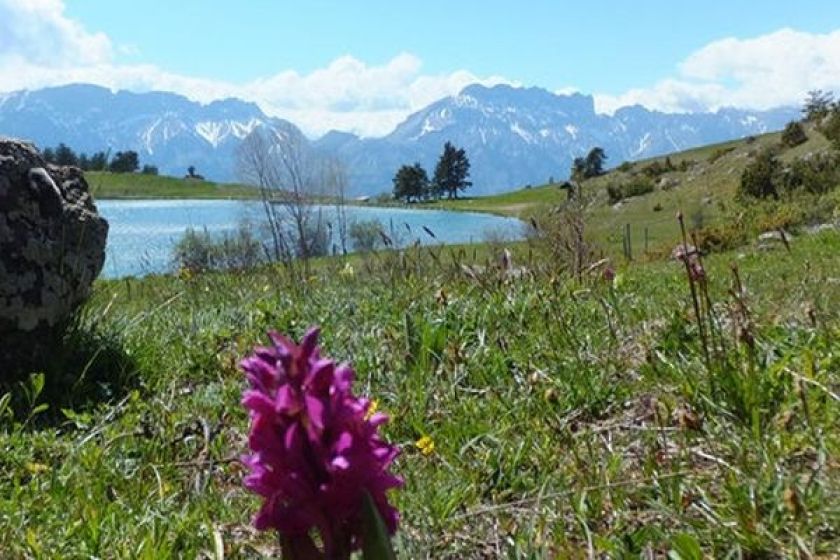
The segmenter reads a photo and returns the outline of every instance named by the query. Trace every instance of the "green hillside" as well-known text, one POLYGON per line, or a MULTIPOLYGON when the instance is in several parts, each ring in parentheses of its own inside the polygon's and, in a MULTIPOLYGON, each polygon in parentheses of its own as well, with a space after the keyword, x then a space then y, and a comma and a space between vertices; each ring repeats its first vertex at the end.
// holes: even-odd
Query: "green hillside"
POLYGON ((167 176, 130 173, 86 172, 86 178, 95 198, 102 199, 151 198, 185 198, 208 199, 248 199, 257 197, 258 193, 254 188, 242 185, 218 183, 207 181, 177 178, 167 176))
MULTIPOLYGON (((781 146, 781 132, 700 147, 663 156, 620 165, 603 175, 583 181, 582 188, 587 201, 587 229, 592 240, 608 250, 622 248, 624 231, 629 223, 634 253, 644 252, 645 245, 649 251, 677 240, 679 236, 679 225, 674 217, 677 211, 682 212, 689 227, 695 229, 725 224, 739 207, 734 198, 744 169, 756 154, 766 149, 775 149, 783 167, 799 158, 829 151, 831 143, 812 125, 804 125, 808 140, 792 148, 781 146), (646 183, 652 191, 618 201, 609 199, 608 188, 631 183, 646 183)), ((558 183, 519 190, 492 196, 433 202, 423 206, 488 212, 525 218, 536 216, 567 200, 567 195, 558 183)))

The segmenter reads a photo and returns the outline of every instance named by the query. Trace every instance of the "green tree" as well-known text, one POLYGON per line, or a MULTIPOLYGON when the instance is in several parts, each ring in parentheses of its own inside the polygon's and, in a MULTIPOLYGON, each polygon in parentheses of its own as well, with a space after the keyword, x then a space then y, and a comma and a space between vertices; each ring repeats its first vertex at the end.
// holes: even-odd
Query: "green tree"
POLYGON ((55 151, 55 162, 57 165, 68 166, 78 166, 78 158, 73 150, 64 143, 59 143, 55 151))
POLYGON ((821 90, 813 90, 808 92, 802 111, 807 121, 817 122, 827 115, 831 109, 833 104, 833 94, 830 92, 825 92, 821 90))
POLYGON ((149 165, 147 164, 142 167, 141 173, 145 175, 158 175, 159 171, 157 167, 153 165, 149 165))
POLYGON ((576 157, 573 161, 572 165, 571 176, 572 181, 579 182, 586 178, 586 159, 582 157, 576 157))
POLYGON ((124 152, 117 152, 110 164, 110 170, 115 173, 132 173, 138 170, 139 164, 139 160, 137 152, 129 150, 124 152))
POLYGON ((470 172, 470 164, 464 149, 455 148, 450 142, 446 142, 442 153, 436 166, 433 180, 432 193, 436 198, 446 194, 449 199, 457 198, 458 191, 464 190, 473 184, 468 179, 470 172))
POLYGON ((93 171, 105 171, 108 167, 108 155, 104 152, 100 151, 95 153, 91 156, 89 165, 89 169, 93 171))
POLYGON ((585 157, 578 157, 573 160, 571 172, 571 179, 577 183, 585 179, 601 175, 604 173, 604 162, 607 158, 605 151, 599 147, 593 147, 585 157))
POLYGON ((407 165, 403 165, 397 172, 393 179, 394 191, 394 197, 398 199, 405 199, 406 202, 411 202, 411 199, 419 200, 423 198, 427 198, 429 193, 429 181, 427 173, 420 163, 416 163, 411 166, 407 165))
POLYGON ((604 168, 604 163, 607 158, 605 151, 600 147, 593 147, 586 156, 585 165, 586 178, 602 175, 604 173, 603 166, 604 168))
POLYGON ((52 148, 48 147, 43 150, 42 155, 44 159, 47 163, 55 163, 56 161, 55 151, 52 148))

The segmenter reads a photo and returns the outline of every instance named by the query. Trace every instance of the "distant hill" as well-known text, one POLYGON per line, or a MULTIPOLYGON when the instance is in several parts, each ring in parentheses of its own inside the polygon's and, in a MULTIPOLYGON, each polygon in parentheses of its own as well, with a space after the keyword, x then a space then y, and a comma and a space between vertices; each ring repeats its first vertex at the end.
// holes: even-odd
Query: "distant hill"
MULTIPOLYGON (((316 149, 339 156, 348 166, 351 196, 391 191, 391 179, 400 165, 419 161, 431 172, 446 140, 466 149, 472 164, 473 194, 492 194, 567 176, 573 158, 584 154, 595 145, 605 148, 609 165, 780 129, 786 122, 798 116, 798 108, 783 108, 762 112, 726 109, 713 113, 672 114, 650 111, 639 106, 620 108, 613 116, 595 113, 593 97, 579 94, 557 95, 541 88, 485 87, 473 84, 457 95, 444 98, 411 115, 391 133, 382 138, 364 139, 345 132, 332 132, 311 143, 316 149)), ((267 127, 302 138, 302 132, 290 122, 268 116, 256 105, 232 98, 203 105, 171 93, 153 92, 145 93, 115 92, 93 85, 73 85, 0 95, 0 134, 30 139, 43 148, 63 142, 77 151, 93 152, 105 149, 138 151, 142 163, 156 164, 163 174, 182 176, 191 164, 202 175, 214 181, 229 182, 237 180, 234 157, 235 148, 254 128, 267 127)))

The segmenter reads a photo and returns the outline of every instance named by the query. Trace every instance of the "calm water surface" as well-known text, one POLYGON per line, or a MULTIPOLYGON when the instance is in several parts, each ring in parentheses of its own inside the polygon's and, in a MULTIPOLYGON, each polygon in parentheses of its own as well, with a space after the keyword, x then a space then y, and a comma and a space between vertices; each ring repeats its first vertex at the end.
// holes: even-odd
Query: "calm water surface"
MULTIPOLYGON (((258 236, 263 212, 260 202, 217 200, 99 200, 96 206, 110 224, 106 261, 102 275, 110 278, 172 271, 172 248, 187 228, 204 229, 214 234, 233 233, 244 220, 250 223, 258 236)), ((523 235, 523 225, 519 220, 485 214, 396 208, 353 207, 346 208, 348 222, 378 219, 383 225, 386 232, 392 231, 402 245, 409 245, 419 239, 422 244, 463 243, 483 240, 488 235, 517 239, 523 235), (424 225, 435 234, 436 240, 423 230, 424 225)), ((316 207, 329 222, 334 216, 334 206, 316 207)))

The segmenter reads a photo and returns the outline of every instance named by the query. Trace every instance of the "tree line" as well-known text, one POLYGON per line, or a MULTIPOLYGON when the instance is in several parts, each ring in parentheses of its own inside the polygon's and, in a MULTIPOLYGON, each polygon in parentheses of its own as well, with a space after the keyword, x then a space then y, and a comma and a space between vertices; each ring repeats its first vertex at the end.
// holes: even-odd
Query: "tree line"
POLYGON ((78 154, 70 147, 63 143, 59 143, 56 147, 47 147, 42 151, 42 155, 47 162, 57 165, 78 167, 85 171, 109 171, 115 173, 133 173, 139 171, 144 174, 151 175, 158 175, 158 169, 155 165, 144 164, 141 170, 138 153, 132 150, 118 151, 111 157, 110 151, 99 151, 89 155, 84 152, 78 154))
POLYGON ((441 155, 436 165, 433 178, 430 180, 426 171, 419 162, 412 165, 402 165, 393 178, 393 193, 395 198, 408 202, 442 198, 444 195, 451 199, 457 199, 459 191, 464 191, 473 184, 468 179, 470 171, 470 162, 463 148, 456 148, 451 142, 446 142, 441 155))

